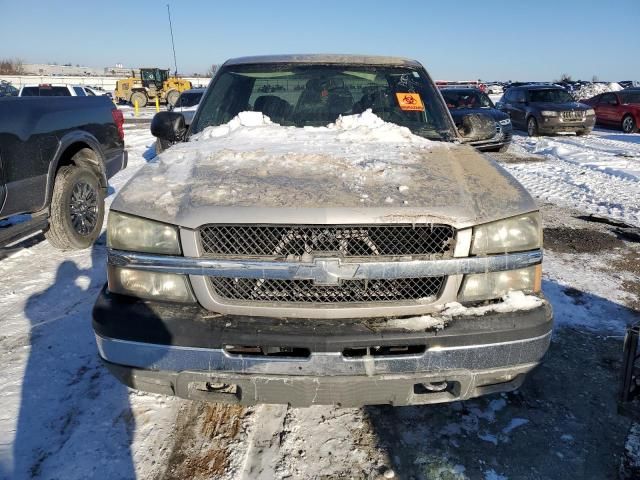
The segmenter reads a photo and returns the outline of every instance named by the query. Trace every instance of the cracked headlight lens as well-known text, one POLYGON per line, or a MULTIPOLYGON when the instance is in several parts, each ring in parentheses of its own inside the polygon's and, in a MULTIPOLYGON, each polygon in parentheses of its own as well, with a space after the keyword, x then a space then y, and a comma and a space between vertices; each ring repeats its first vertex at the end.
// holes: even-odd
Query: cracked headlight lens
POLYGON ((113 211, 108 216, 107 237, 107 246, 114 249, 142 252, 165 254, 181 254, 177 227, 113 211))
POLYGON ((473 232, 473 240, 471 250, 471 254, 492 254, 524 251, 538 249, 542 247, 542 226, 541 217, 539 212, 534 212, 527 214, 518 216, 495 222, 485 224, 474 227, 473 232))

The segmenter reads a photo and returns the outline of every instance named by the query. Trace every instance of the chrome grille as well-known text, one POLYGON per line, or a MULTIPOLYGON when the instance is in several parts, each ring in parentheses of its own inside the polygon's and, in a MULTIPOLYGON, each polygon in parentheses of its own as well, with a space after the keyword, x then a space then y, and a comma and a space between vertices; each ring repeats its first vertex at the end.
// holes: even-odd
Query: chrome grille
POLYGON ((581 121, 583 118, 583 112, 581 111, 562 111, 561 113, 561 117, 563 120, 572 121, 581 121))
POLYGON ((323 304, 337 304, 369 302, 392 302, 412 300, 423 300, 430 301, 434 300, 439 296, 445 282, 446 276, 435 277, 413 278, 386 280, 349 280, 335 286, 317 286, 312 281, 302 280, 298 281, 284 280, 263 280, 232 278, 208 277, 211 285, 219 297, 230 300, 272 303, 323 304))
POLYGON ((328 252, 345 257, 410 256, 452 256, 455 231, 451 226, 438 224, 416 225, 360 225, 356 226, 334 225, 254 225, 216 224, 203 226, 199 230, 202 254, 206 256, 253 256, 278 258, 297 257, 318 252, 328 252))

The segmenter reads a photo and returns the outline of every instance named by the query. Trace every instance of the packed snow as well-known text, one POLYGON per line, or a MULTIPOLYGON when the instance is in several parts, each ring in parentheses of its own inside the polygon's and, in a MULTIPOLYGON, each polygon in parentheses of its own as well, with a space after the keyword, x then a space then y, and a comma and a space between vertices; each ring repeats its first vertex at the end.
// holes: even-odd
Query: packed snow
POLYGON ((275 124, 260 112, 242 112, 226 124, 207 128, 183 143, 174 146, 140 171, 124 188, 113 209, 191 228, 197 227, 201 218, 217 214, 226 207, 258 207, 263 211, 280 208, 338 209, 368 207, 385 208, 373 222, 405 222, 427 221, 428 214, 432 221, 448 219, 457 223, 487 221, 535 206, 518 185, 496 169, 491 162, 469 147, 431 141, 411 133, 409 129, 382 120, 369 110, 361 114, 341 117, 334 123, 324 127, 286 127, 275 124))
POLYGON ((599 94, 609 92, 618 91, 623 89, 618 83, 612 82, 610 83, 590 83, 582 85, 578 88, 571 92, 574 98, 578 100, 585 100, 599 94))
POLYGON ((483 306, 475 307, 466 307, 457 302, 447 303, 439 309, 437 315, 426 315, 397 319, 391 319, 385 322, 386 327, 413 330, 443 329, 453 318, 468 316, 481 316, 492 312, 501 313, 505 313, 530 310, 538 307, 544 303, 540 298, 534 295, 528 295, 520 291, 510 291, 498 302, 483 306))
POLYGON ((306 205, 322 206, 339 205, 349 197, 358 204, 369 205, 379 197, 392 199, 399 196, 401 184, 410 182, 415 173, 416 151, 428 154, 435 149, 445 150, 448 146, 413 135, 407 128, 388 123, 368 111, 363 114, 339 118, 334 124, 323 127, 294 128, 278 126, 260 112, 242 112, 226 124, 208 128, 159 156, 157 161, 147 166, 124 190, 122 200, 135 204, 148 202, 150 210, 162 208, 176 215, 180 209, 206 204, 243 206, 306 205))

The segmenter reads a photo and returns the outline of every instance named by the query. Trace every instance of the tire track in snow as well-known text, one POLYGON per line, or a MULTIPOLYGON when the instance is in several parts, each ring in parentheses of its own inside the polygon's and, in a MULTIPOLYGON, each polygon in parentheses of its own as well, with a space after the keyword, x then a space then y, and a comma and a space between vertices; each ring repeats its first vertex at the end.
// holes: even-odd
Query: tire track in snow
POLYGON ((640 197, 640 183, 622 179, 602 172, 590 172, 585 175, 584 168, 565 163, 564 165, 553 165, 559 160, 549 160, 549 163, 541 165, 504 165, 508 170, 537 198, 572 207, 589 212, 613 217, 635 225, 640 225, 640 206, 637 201, 640 197))
POLYGON ((183 403, 177 415, 173 446, 169 455, 164 473, 159 476, 157 480, 176 480, 188 478, 194 480, 216 478, 222 478, 226 473, 233 472, 233 463, 232 450, 243 450, 237 443, 242 426, 242 419, 246 412, 245 408, 235 405, 191 401, 183 403))
MULTIPOLYGON (((562 138, 545 139, 532 142, 525 137, 515 137, 515 150, 520 148, 530 153, 544 153, 546 161, 540 162, 508 164, 504 165, 535 197, 588 212, 613 217, 635 225, 640 225, 640 179, 625 171, 619 157, 610 154, 600 157, 594 157, 593 161, 582 161, 578 158, 581 154, 579 145, 575 145, 575 139, 566 140, 562 138), (536 148, 542 140, 546 147, 541 151, 536 148)), ((579 140, 589 145, 601 143, 599 137, 594 136, 579 140)), ((640 169, 640 158, 637 168, 634 163, 626 162, 629 169, 640 169)), ((585 150, 585 155, 589 153, 594 154, 593 150, 585 150)), ((640 146, 637 153, 640 157, 640 146)))
POLYGON ((260 405, 255 411, 254 428, 249 438, 242 471, 238 477, 242 480, 271 480, 276 478, 275 468, 279 453, 283 432, 283 427, 290 407, 284 405, 260 405))

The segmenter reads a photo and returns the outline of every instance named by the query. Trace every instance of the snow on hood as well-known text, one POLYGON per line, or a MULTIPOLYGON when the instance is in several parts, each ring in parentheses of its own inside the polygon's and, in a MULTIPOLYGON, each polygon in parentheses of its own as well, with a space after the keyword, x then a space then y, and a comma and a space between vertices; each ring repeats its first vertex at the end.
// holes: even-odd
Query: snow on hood
POLYGON ((385 122, 370 111, 361 114, 339 117, 337 121, 324 127, 284 127, 274 123, 260 112, 242 112, 226 124, 208 128, 164 152, 138 172, 114 200, 113 209, 191 228, 213 221, 237 221, 239 209, 251 210, 258 219, 243 218, 249 223, 268 220, 264 216, 268 209, 279 211, 271 223, 282 217, 282 209, 322 209, 328 224, 330 209, 377 209, 381 216, 370 220, 382 222, 407 221, 407 217, 443 217, 472 222, 479 218, 502 217, 535 209, 533 202, 516 181, 499 167, 472 149, 442 142, 434 142, 413 134, 408 128, 385 122))

